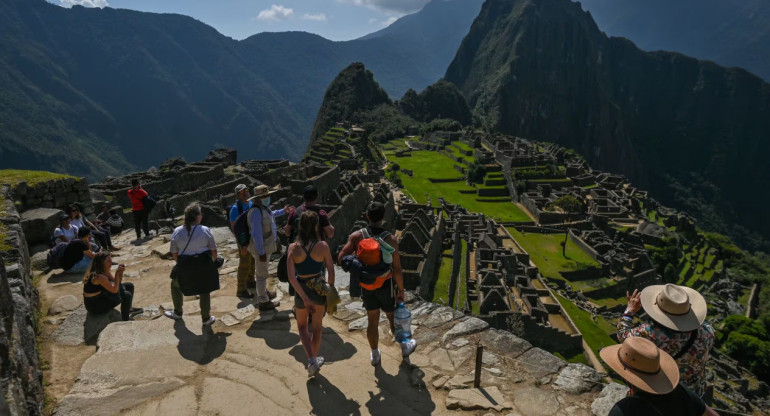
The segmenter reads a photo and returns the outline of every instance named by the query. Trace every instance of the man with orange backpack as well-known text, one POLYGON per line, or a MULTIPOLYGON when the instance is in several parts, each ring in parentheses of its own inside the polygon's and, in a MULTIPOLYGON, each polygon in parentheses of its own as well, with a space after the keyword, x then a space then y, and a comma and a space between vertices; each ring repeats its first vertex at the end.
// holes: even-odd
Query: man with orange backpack
MULTIPOLYGON (((379 365, 381 360, 381 353, 378 347, 380 310, 385 312, 389 322, 391 331, 395 336, 394 312, 398 303, 403 302, 404 296, 403 278, 398 251, 398 240, 383 227, 385 211, 385 206, 379 202, 372 202, 367 209, 367 218, 369 222, 369 226, 351 234, 347 242, 338 255, 338 262, 342 265, 344 257, 354 254, 362 266, 359 279, 363 304, 367 311, 368 321, 367 336, 371 350, 370 359, 373 366, 379 365)), ((414 351, 416 343, 413 339, 408 342, 401 344, 403 357, 406 357, 414 351)))

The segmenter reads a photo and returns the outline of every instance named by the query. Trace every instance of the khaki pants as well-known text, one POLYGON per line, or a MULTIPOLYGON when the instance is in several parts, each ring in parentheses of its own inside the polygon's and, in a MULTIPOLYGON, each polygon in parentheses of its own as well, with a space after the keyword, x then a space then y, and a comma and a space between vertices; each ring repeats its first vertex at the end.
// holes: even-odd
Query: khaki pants
POLYGON ((247 251, 244 255, 239 249, 239 264, 237 272, 237 292, 239 293, 247 289, 247 283, 254 280, 256 271, 255 268, 255 258, 247 251))
POLYGON ((266 252, 266 261, 263 262, 259 260, 259 256, 251 244, 249 247, 249 252, 253 257, 256 264, 256 285, 257 299, 259 303, 264 303, 270 301, 267 292, 267 286, 268 270, 270 259, 272 252, 266 252))

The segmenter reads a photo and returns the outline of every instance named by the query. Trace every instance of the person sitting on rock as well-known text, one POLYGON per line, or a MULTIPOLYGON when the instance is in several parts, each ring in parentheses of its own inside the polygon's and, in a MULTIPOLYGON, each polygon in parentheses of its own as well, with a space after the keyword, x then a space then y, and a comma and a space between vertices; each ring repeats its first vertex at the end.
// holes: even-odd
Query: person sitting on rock
POLYGON ((668 284, 649 286, 640 292, 635 289, 632 295, 627 293, 628 305, 617 326, 617 334, 620 341, 632 336, 647 338, 663 350, 672 355, 677 362, 681 373, 681 382, 703 398, 706 388, 706 363, 715 341, 715 329, 705 321, 708 307, 703 296, 695 290, 688 287, 668 284), (651 321, 633 327, 633 317, 640 309, 644 310, 651 321))
POLYGON ((297 240, 289 245, 288 252, 287 270, 290 284, 295 288, 295 310, 298 330, 300 339, 308 357, 307 371, 309 376, 314 376, 320 369, 324 362, 324 358, 317 355, 320 349, 322 333, 322 321, 325 313, 326 297, 321 295, 314 287, 321 287, 327 284, 333 287, 335 279, 335 275, 331 251, 327 243, 319 240, 319 223, 318 214, 312 211, 305 211, 300 218, 297 240), (308 332, 308 314, 312 315, 312 332, 308 332), (310 284, 318 279, 322 280, 322 285, 310 284), (324 271, 328 272, 328 280, 324 282, 324 271))
POLYGON ((82 215, 81 208, 77 205, 71 205, 66 209, 71 218, 71 224, 79 228, 87 227, 91 230, 91 234, 101 247, 107 250, 118 251, 119 249, 113 246, 111 240, 111 235, 107 229, 98 227, 82 215))
POLYGON ((121 306, 121 317, 123 321, 127 321, 137 314, 144 311, 140 308, 132 308, 132 303, 134 292, 134 284, 122 281, 125 269, 125 264, 119 264, 114 276, 111 271, 112 263, 111 253, 103 251, 94 256, 90 270, 85 275, 83 282, 84 305, 87 311, 97 314, 102 314, 107 312, 119 305, 121 306))
POLYGON ((84 227, 77 230, 77 238, 69 242, 62 255, 61 262, 62 268, 68 273, 84 273, 88 270, 95 255, 90 242, 91 234, 88 227, 84 227))
POLYGON ((618 402, 611 409, 608 416, 719 416, 698 395, 680 383, 680 372, 673 357, 665 351, 660 349, 651 341, 645 338, 630 336, 624 340, 622 344, 603 348, 600 352, 601 357, 609 367, 628 383, 630 388, 629 395, 618 402))
MULTIPOLYGON (((217 247, 214 237, 209 228, 200 224, 203 216, 200 205, 193 203, 186 207, 184 214, 184 224, 176 228, 171 235, 170 250, 175 261, 179 259, 179 255, 194 255, 209 252, 213 259, 217 260, 217 247)), ((170 287, 174 309, 164 311, 165 316, 177 320, 182 319, 183 311, 184 295, 177 279, 171 279, 170 287)), ((199 294, 200 313, 204 326, 209 326, 216 321, 216 317, 210 314, 211 302, 210 293, 199 294)))
POLYGON ((78 227, 71 224, 71 216, 66 214, 62 213, 59 218, 60 225, 54 230, 54 236, 56 244, 65 244, 77 238, 78 231, 78 227))
POLYGON ((124 222, 122 218, 118 213, 116 209, 112 208, 108 208, 105 204, 102 209, 102 213, 97 216, 97 221, 101 223, 101 225, 109 230, 112 235, 116 235, 120 234, 123 230, 124 222))

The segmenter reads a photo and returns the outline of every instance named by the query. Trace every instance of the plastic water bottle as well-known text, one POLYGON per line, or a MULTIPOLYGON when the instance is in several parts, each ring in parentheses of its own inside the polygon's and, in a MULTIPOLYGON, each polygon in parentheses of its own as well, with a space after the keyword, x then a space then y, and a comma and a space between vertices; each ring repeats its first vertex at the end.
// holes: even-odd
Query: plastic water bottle
POLYGON ((394 313, 394 324, 396 332, 395 337, 397 341, 403 343, 408 342, 411 338, 411 313, 405 306, 402 301, 398 306, 394 313))

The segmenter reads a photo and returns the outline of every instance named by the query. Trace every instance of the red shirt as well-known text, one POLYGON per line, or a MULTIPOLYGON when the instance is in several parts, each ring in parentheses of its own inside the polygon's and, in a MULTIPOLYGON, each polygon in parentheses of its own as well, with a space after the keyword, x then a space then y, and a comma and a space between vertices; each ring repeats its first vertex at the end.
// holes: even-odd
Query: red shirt
POLYGON ((144 210, 144 206, 142 202, 142 199, 148 196, 148 193, 140 187, 137 191, 133 189, 128 190, 128 195, 131 201, 132 205, 132 211, 139 211, 144 210))

